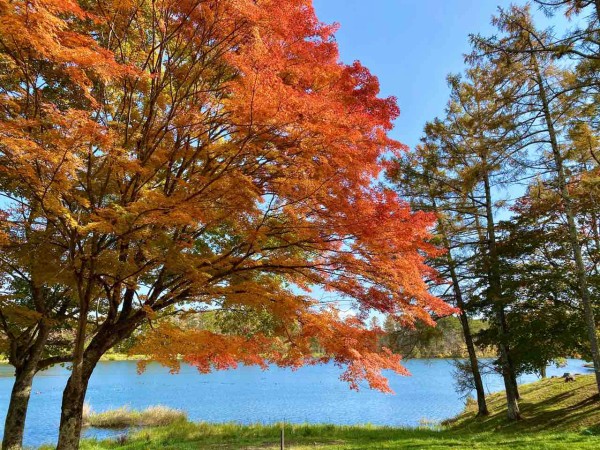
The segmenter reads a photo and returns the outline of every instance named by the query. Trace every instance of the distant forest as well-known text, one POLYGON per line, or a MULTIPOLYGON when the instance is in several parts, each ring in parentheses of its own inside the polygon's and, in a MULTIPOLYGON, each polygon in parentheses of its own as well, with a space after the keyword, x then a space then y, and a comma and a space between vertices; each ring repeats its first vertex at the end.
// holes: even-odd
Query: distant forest
MULTIPOLYGON (((384 345, 396 352, 403 355, 403 359, 418 358, 466 358, 468 354, 463 332, 460 321, 456 316, 450 316, 438 320, 436 327, 419 324, 413 329, 407 328, 398 324, 391 319, 386 320, 384 326, 385 332, 384 345)), ((470 319, 469 322, 474 335, 481 334, 483 336, 488 327, 487 321, 476 319, 470 319)), ((479 357, 495 357, 495 349, 482 343, 477 349, 479 357)))

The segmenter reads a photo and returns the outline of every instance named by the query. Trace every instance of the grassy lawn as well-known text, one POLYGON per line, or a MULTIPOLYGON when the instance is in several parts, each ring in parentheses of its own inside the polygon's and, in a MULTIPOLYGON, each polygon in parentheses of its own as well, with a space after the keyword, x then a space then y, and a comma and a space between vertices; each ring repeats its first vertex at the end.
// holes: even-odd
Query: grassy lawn
MULTIPOLYGON (((600 407, 594 397, 594 384, 592 376, 579 377, 574 383, 565 383, 560 379, 549 379, 521 387, 523 420, 517 423, 509 423, 504 418, 502 394, 491 395, 489 399, 491 415, 483 419, 475 418, 471 406, 461 415, 437 430, 425 429, 405 429, 369 426, 289 425, 285 426, 286 448, 301 450, 306 449, 446 449, 600 449, 600 407)), ((82 449, 258 449, 279 449, 280 426, 243 426, 232 424, 197 424, 179 420, 170 426, 143 430, 122 442, 89 440, 83 443, 82 449)))
POLYGON ((519 403, 524 420, 515 423, 505 420, 504 393, 498 393, 489 397, 488 404, 491 415, 486 418, 475 418, 476 405, 470 405, 463 414, 448 422, 450 429, 460 431, 486 432, 493 431, 520 432, 552 432, 589 430, 600 435, 600 402, 598 398, 593 375, 578 376, 574 382, 566 383, 560 378, 548 379, 521 386, 520 391, 522 397, 519 403))

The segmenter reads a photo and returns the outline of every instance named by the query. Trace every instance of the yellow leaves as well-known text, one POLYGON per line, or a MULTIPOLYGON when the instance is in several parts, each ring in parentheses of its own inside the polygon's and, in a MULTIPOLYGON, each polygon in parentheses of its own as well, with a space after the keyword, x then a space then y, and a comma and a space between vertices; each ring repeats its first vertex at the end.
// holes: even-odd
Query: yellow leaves
MULTIPOLYGON (((204 371, 234 367, 238 363, 295 367, 330 359, 349 366, 347 380, 354 384, 365 378, 375 387, 386 390, 376 371, 385 368, 401 371, 398 358, 379 349, 379 335, 356 318, 345 318, 334 310, 323 310, 299 289, 323 288, 356 301, 363 309, 405 314, 411 318, 427 316, 427 310, 444 311, 444 305, 428 295, 422 277, 429 274, 423 260, 433 250, 424 243, 431 217, 411 213, 395 194, 375 186, 384 153, 401 146, 385 134, 397 112, 394 99, 379 99, 377 79, 358 63, 348 67, 338 63, 337 48, 330 38, 334 28, 319 23, 308 0, 278 1, 226 0, 215 2, 170 1, 161 3, 108 1, 92 20, 68 19, 70 3, 53 0, 39 4, 36 26, 27 31, 27 19, 9 3, 0 0, 0 12, 7 20, 0 25, 0 34, 22 32, 30 55, 26 63, 12 59, 19 85, 28 85, 24 70, 44 58, 40 79, 58 79, 57 86, 40 91, 31 87, 1 100, 14 116, 0 123, 0 175, 40 210, 40 221, 55 227, 46 242, 56 251, 55 266, 67 273, 64 283, 82 278, 93 285, 93 304, 106 311, 126 286, 136 291, 131 318, 145 315, 158 325, 140 341, 140 351, 177 371, 181 358, 204 371), (161 321, 163 308, 184 310, 199 303, 223 307, 219 330, 189 329, 161 321), (29 95, 40 96, 35 110, 28 102, 29 95), (324 350, 320 357, 313 356, 316 343, 324 350), (114 49, 120 64, 116 64, 107 48, 114 49)), ((88 19, 92 3, 72 15, 88 19)))
POLYGON ((155 311, 148 305, 144 305, 142 308, 146 314, 147 317, 152 320, 155 319, 156 319, 157 315, 155 311))
POLYGON ((41 319, 42 315, 38 312, 27 307, 13 303, 11 299, 5 297, 0 300, 0 306, 2 309, 2 313, 8 320, 10 322, 16 325, 25 327, 30 326, 36 323, 41 319))

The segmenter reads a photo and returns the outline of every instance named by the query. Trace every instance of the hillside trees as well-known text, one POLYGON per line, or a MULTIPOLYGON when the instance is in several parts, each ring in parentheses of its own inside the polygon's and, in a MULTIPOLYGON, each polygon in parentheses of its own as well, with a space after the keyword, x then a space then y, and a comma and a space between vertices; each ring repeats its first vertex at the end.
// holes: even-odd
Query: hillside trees
MULTIPOLYGON (((386 313, 407 324, 449 314, 453 309, 429 293, 423 278, 433 275, 424 260, 436 251, 427 241, 431 215, 414 212, 391 191, 374 182, 382 170, 381 158, 388 152, 399 154, 403 146, 386 135, 399 111, 393 98, 380 99, 377 79, 359 63, 341 65, 331 27, 318 22, 309 1, 196 0, 151 2, 101 0, 96 2, 50 0, 46 2, 1 2, 2 116, 0 123, 0 154, 3 196, 9 198, 18 191, 20 208, 35 211, 36 226, 50 230, 53 238, 46 242, 69 303, 72 332, 72 371, 64 391, 58 449, 78 448, 86 385, 100 357, 144 324, 148 332, 143 339, 145 353, 176 371, 182 360, 204 372, 247 364, 293 366, 332 360, 347 367, 343 377, 354 389, 364 379, 374 388, 389 390, 380 369, 405 373, 398 356, 379 346, 380 330, 364 326, 370 310, 386 313), (222 333, 180 328, 162 318, 174 314, 200 315, 209 310, 246 318, 249 326, 231 327, 222 333), (308 295, 314 285, 353 300, 361 314, 343 318, 335 308, 322 306, 308 295), (324 354, 313 356, 315 341, 324 354)), ((17 233, 14 222, 6 218, 3 245, 9 246, 17 233)), ((55 284, 53 277, 44 275, 44 284, 55 284)))
POLYGON ((514 138, 509 103, 496 100, 510 98, 512 92, 506 89, 504 81, 505 73, 491 66, 479 65, 468 71, 464 80, 450 76, 451 96, 445 121, 437 121, 426 127, 427 138, 437 140, 446 150, 446 165, 452 173, 462 197, 461 203, 462 213, 470 222, 472 263, 471 267, 472 274, 477 276, 473 287, 475 295, 483 299, 482 308, 486 308, 498 338, 495 342, 498 348, 500 370, 504 380, 509 415, 511 419, 519 419, 518 394, 515 369, 510 352, 508 336, 509 331, 506 316, 507 300, 504 295, 501 276, 496 226, 497 220, 496 215, 498 200, 494 187, 511 181, 516 175, 512 161, 518 157, 521 147, 514 138))
MULTIPOLYGON (((519 373, 527 372, 545 375, 546 365, 557 362, 557 358, 575 354, 590 356, 583 313, 578 297, 578 288, 567 231, 560 210, 560 198, 552 191, 539 185, 532 185, 526 196, 514 206, 511 221, 502 222, 499 227, 503 236, 500 249, 504 282, 507 297, 512 299, 508 318, 512 353, 519 373)), ((590 281, 597 277, 590 271, 590 281)), ((597 285, 595 280, 590 286, 597 285)))

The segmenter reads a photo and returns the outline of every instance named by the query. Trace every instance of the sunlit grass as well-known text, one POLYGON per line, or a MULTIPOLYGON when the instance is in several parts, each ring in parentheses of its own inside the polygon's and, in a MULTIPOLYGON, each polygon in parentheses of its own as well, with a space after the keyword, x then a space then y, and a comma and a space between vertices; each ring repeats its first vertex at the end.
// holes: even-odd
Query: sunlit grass
POLYGON ((469 403, 464 413, 447 422, 448 427, 455 430, 480 432, 506 430, 515 431, 540 432, 546 431, 550 432, 592 429, 592 431, 600 431, 600 399, 596 391, 595 378, 592 374, 584 376, 577 376, 575 381, 567 383, 561 378, 551 378, 524 385, 519 388, 522 397, 519 402, 523 420, 515 423, 507 421, 505 417, 505 398, 503 392, 497 393, 488 397, 488 407, 490 411, 490 416, 483 418, 476 417, 476 403, 469 403))
MULTIPOLYGON (((321 425, 285 425, 286 448, 299 450, 320 448, 329 450, 388 449, 495 449, 500 448, 513 449, 597 449, 600 442, 600 437, 584 433, 508 433, 504 432, 470 433, 450 433, 446 431, 435 431, 423 429, 407 429, 361 426, 352 427, 321 425)), ((231 450, 236 449, 278 449, 281 425, 267 426, 257 425, 245 426, 230 424, 195 424, 187 422, 179 422, 170 426, 142 431, 122 442, 110 441, 85 441, 81 448, 90 450, 111 449, 133 450, 142 449, 194 449, 215 448, 231 450)))

